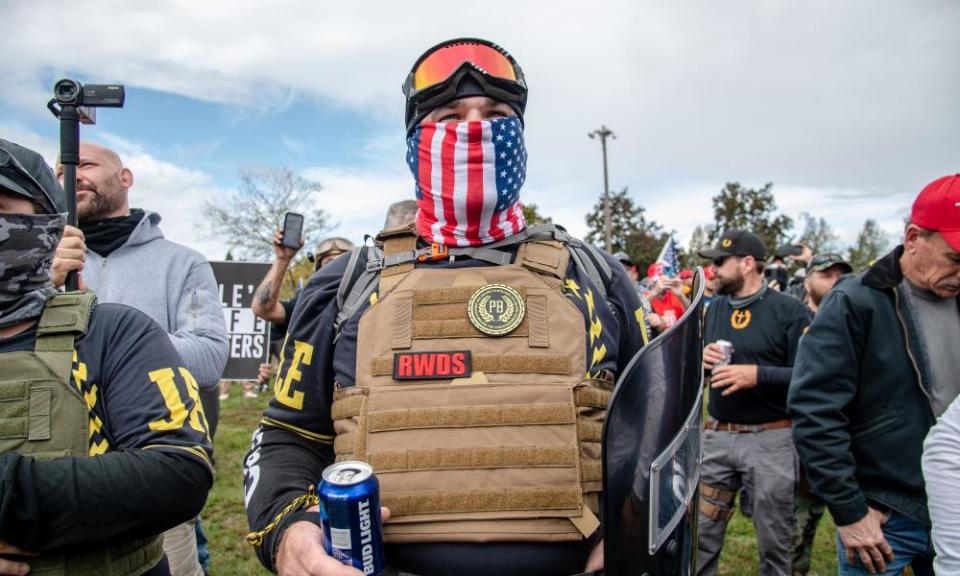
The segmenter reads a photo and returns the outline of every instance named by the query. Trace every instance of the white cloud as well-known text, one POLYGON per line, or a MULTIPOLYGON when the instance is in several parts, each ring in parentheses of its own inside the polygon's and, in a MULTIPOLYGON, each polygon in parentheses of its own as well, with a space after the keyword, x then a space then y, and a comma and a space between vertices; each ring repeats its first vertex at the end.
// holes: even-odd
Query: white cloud
MULTIPOLYGON (((202 209, 204 198, 227 197, 228 191, 217 186, 210 175, 200 171, 182 167, 160 159, 144 151, 141 144, 130 141, 111 133, 101 131, 96 134, 100 143, 110 146, 120 155, 124 163, 134 174, 134 184, 129 193, 129 206, 156 212, 162 216, 161 230, 166 238, 197 250, 209 259, 216 260, 222 259, 226 252, 226 244, 216 239, 207 237, 204 231, 202 209)), ((58 143, 16 124, 0 123, 0 136, 39 152, 52 167, 55 163, 59 149, 58 143)))
POLYGON ((315 199, 316 205, 330 214, 332 222, 336 226, 329 234, 345 237, 356 243, 362 242, 365 234, 375 235, 382 228, 387 209, 393 202, 413 197, 413 183, 408 173, 379 173, 323 166, 306 169, 302 175, 309 179, 319 181, 323 188, 315 199))
MULTIPOLYGON (((0 26, 0 51, 7 55, 0 64, 0 102, 21 114, 43 114, 48 91, 42 83, 67 70, 95 81, 118 81, 210 101, 236 103, 254 110, 284 107, 299 98, 367 113, 392 129, 368 143, 373 171, 331 167, 318 169, 325 187, 354 192, 338 201, 365 206, 372 212, 342 218, 344 230, 358 222, 379 223, 383 206, 369 204, 366 197, 383 197, 382 184, 407 197, 411 184, 392 171, 402 152, 400 81, 417 55, 434 42, 460 35, 490 37, 510 49, 523 65, 531 91, 526 119, 531 171, 525 196, 577 232, 583 232, 583 217, 600 195, 600 147, 585 134, 605 123, 619 134, 610 144, 610 183, 613 190, 625 186, 685 243, 694 224, 710 221, 709 197, 726 181, 773 182, 779 205, 795 216, 801 209, 826 218, 849 239, 867 216, 893 226, 920 187, 941 174, 960 171, 959 110, 954 97, 960 92, 960 37, 953 28, 960 17, 960 3, 949 0, 918 0, 901 3, 749 0, 672 2, 599 0, 593 3, 487 1, 484 16, 466 18, 446 2, 396 3, 341 3, 300 0, 211 2, 184 0, 150 3, 104 1, 95 8, 63 1, 11 3, 0 26), (386 150, 398 156, 384 167, 375 165, 386 150)), ((330 132, 316 138, 342 138, 330 132)))

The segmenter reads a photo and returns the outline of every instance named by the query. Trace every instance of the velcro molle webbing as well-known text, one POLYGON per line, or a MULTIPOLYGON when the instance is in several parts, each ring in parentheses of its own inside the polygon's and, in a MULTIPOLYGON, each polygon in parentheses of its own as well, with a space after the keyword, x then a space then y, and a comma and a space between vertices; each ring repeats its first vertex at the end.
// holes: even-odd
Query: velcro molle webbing
POLYGON ((407 430, 429 428, 491 426, 511 425, 568 424, 575 421, 574 407, 570 404, 538 404, 491 406, 492 405, 404 409, 367 412, 367 424, 369 433, 392 430, 407 430))
MULTIPOLYGON (((495 373, 534 374, 545 374, 566 375, 571 373, 571 361, 569 356, 560 354, 507 354, 503 355, 487 354, 472 354, 471 359, 471 367, 473 372, 495 373)), ((375 376, 393 375, 393 358, 386 356, 371 359, 371 374, 375 376)))
POLYGON ((586 386, 578 386, 574 392, 574 401, 577 406, 601 409, 606 409, 609 404, 610 399, 612 395, 612 391, 586 386))
POLYGON ((577 425, 578 437, 581 442, 600 442, 602 439, 602 424, 583 420, 578 420, 577 425))
POLYGON ((359 416, 366 396, 357 393, 356 395, 348 396, 335 400, 331 408, 331 420, 337 420, 359 416))
POLYGON ((53 392, 51 388, 43 387, 34 387, 30 392, 29 403, 28 426, 28 441, 50 440, 51 436, 51 428, 52 398, 53 392))
POLYGON ((413 334, 412 320, 413 306, 412 296, 404 296, 396 299, 394 303, 394 315, 392 329, 391 349, 406 349, 411 347, 413 334))
POLYGON ((69 333, 80 334, 85 333, 89 322, 90 312, 95 305, 96 299, 94 293, 87 291, 77 291, 68 293, 56 295, 47 302, 37 326, 38 339, 48 334, 69 333))
POLYGON ((26 438, 28 435, 28 425, 26 417, 19 417, 17 418, 5 418, 0 421, 0 439, 11 439, 26 438))
MULTIPOLYGON (((466 318, 461 320, 419 321, 413 321, 412 331, 414 339, 437 339, 479 337, 490 337, 476 329, 466 318)), ((526 337, 528 333, 528 322, 525 317, 519 326, 509 334, 501 336, 505 338, 514 337, 526 337)))
POLYGON ((515 262, 532 271, 561 279, 565 278, 570 256, 563 242, 548 240, 524 242, 518 249, 515 262))
POLYGON ((579 510, 582 496, 578 485, 565 488, 483 489, 456 491, 435 491, 383 493, 381 497, 382 504, 390 509, 392 514, 397 515, 447 513, 490 512, 535 510, 579 510))
POLYGON ((598 482, 602 480, 602 463, 600 460, 592 459, 586 460, 581 461, 581 480, 584 482, 598 482))
POLYGON ((0 402, 12 400, 26 400, 28 393, 28 386, 26 382, 5 382, 0 385, 0 402))
POLYGON ((503 446, 487 448, 450 448, 416 449, 391 452, 369 453, 366 461, 378 472, 386 472, 420 470, 496 468, 575 466, 578 455, 577 445, 556 445, 554 446, 503 446))
POLYGON ((535 348, 549 348, 548 322, 547 299, 546 295, 538 295, 534 294, 527 297, 526 302, 526 319, 529 325, 528 346, 535 348))
POLYGON ((336 455, 353 454, 356 449, 357 436, 356 432, 345 433, 337 434, 334 440, 334 451, 336 455))

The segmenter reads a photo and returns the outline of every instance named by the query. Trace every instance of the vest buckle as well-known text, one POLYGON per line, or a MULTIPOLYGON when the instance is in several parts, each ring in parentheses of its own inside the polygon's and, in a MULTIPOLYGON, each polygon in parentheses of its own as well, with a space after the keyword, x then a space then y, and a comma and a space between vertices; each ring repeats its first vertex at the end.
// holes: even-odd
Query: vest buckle
POLYGON ((422 254, 418 256, 417 260, 421 262, 442 260, 449 257, 449 251, 446 245, 436 243, 432 243, 430 247, 430 254, 422 254))

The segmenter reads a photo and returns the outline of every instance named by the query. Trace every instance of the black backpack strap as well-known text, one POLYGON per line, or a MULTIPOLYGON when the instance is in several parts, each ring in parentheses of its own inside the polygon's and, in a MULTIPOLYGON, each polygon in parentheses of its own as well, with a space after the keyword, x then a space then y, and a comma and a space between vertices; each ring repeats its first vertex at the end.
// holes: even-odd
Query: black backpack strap
POLYGON ((337 292, 336 300, 338 308, 338 313, 334 322, 335 340, 339 337, 342 324, 356 313, 363 303, 368 300, 377 287, 380 274, 378 269, 369 267, 369 262, 382 259, 382 254, 376 246, 363 245, 353 250, 337 292))

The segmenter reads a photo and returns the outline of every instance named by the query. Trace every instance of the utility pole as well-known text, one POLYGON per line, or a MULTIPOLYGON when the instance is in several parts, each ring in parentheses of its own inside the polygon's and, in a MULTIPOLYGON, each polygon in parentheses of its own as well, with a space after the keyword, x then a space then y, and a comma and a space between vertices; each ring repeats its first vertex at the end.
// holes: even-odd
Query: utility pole
POLYGON ((592 139, 599 138, 602 146, 603 162, 603 198, 604 220, 604 229, 605 249, 612 252, 611 221, 609 194, 607 159, 607 137, 615 139, 616 135, 603 124, 599 130, 595 130, 587 135, 592 139))

